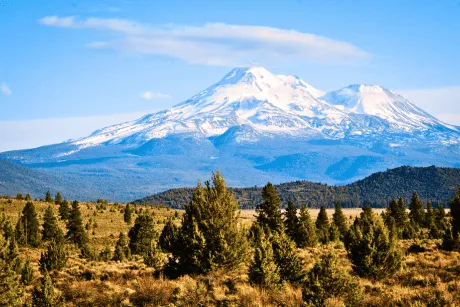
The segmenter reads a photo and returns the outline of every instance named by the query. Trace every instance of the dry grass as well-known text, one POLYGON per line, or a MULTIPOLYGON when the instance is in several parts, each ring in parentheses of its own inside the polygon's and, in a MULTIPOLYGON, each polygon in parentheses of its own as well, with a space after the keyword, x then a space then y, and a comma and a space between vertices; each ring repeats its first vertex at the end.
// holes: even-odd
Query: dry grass
MULTIPOLYGON (((80 258, 77 250, 72 248, 66 267, 60 272, 54 272, 52 277, 58 290, 66 300, 66 306, 302 306, 301 288, 286 285, 280 289, 268 291, 251 286, 248 282, 245 266, 232 272, 218 272, 205 276, 191 277, 185 276, 173 281, 155 276, 153 270, 145 266, 139 257, 123 263, 94 261, 80 258)), ((364 295, 364 306, 460 306, 460 253, 439 251, 435 239, 416 242, 424 247, 425 251, 418 253, 405 253, 403 270, 393 277, 378 282, 360 278, 360 285, 364 295)), ((98 251, 109 245, 112 249, 120 231, 127 233, 129 226, 124 223, 121 210, 125 205, 106 205, 106 210, 96 210, 96 203, 82 203, 81 208, 85 224, 92 219, 92 225, 89 231, 91 245, 98 251)), ((305 269, 309 269, 324 255, 333 251, 339 256, 339 266, 352 274, 352 269, 342 243, 332 243, 324 246, 298 250, 305 269)), ((4 212, 14 223, 26 202, 13 200, 11 204, 4 200, 0 200, 0 211, 4 212)), ((177 211, 164 208, 150 208, 138 206, 138 209, 148 210, 154 214, 158 232, 162 229, 165 221, 177 211)), ((22 257, 30 257, 36 269, 41 250, 20 248, 22 257)), ((241 220, 248 225, 254 220, 255 210, 245 210, 241 212, 241 220)), ((361 209, 343 209, 349 220, 360 213, 361 209)), ((41 219, 48 204, 34 201, 41 219)), ((327 300, 327 306, 344 306, 342 301, 338 299, 327 300)), ((400 248, 405 252, 414 241, 400 241, 400 248)), ((316 217, 318 210, 312 209, 311 216, 316 217)), ((328 210, 328 216, 332 217, 333 210, 328 210)))

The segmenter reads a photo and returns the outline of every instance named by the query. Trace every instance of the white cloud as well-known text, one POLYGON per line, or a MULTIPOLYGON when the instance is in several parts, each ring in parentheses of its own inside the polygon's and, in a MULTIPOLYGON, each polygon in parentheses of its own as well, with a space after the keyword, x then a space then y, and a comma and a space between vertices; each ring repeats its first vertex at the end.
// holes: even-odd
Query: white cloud
POLYGON ((0 86, 0 90, 3 95, 7 96, 11 96, 12 94, 12 92, 8 85, 6 83, 2 83, 0 86))
POLYGON ((147 100, 161 100, 173 98, 170 95, 159 92, 146 91, 142 93, 141 93, 140 97, 147 100))
POLYGON ((187 26, 169 25, 162 27, 154 27, 123 19, 109 18, 89 18, 81 20, 71 17, 48 16, 38 20, 41 24, 58 27, 82 29, 95 29, 109 31, 121 34, 120 39, 90 43, 88 46, 94 48, 108 48, 122 51, 165 56, 182 60, 194 64, 198 64, 222 66, 243 66, 252 63, 268 64, 283 61, 304 61, 323 62, 339 64, 347 64, 370 59, 370 54, 356 46, 349 43, 298 31, 261 26, 233 25, 221 23, 208 23, 202 26, 187 26))
POLYGON ((429 113, 450 124, 460 125, 460 86, 453 86, 449 87, 412 90, 401 90, 397 91, 415 104, 429 113))

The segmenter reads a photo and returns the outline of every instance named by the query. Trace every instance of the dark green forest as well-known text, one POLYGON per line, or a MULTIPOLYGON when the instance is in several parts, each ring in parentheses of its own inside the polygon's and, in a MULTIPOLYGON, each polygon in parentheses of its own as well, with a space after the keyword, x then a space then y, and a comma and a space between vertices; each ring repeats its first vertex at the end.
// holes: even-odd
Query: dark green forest
MULTIPOLYGON (((413 193, 417 192, 423 201, 429 201, 435 204, 448 204, 449 200, 453 197, 460 182, 460 169, 455 168, 427 167, 414 167, 404 166, 374 174, 364 179, 345 186, 334 186, 306 181, 298 181, 280 184, 275 186, 284 206, 288 201, 292 201, 299 207, 304 204, 312 208, 318 208, 322 206, 332 208, 337 201, 341 202, 343 207, 361 207, 367 204, 376 208, 385 208, 393 198, 401 197, 408 202, 413 193)), ((170 190, 143 198, 133 202, 140 204, 161 205, 173 208, 182 208, 190 202, 194 188, 181 188, 170 190)), ((231 188, 241 208, 246 209, 254 209, 262 200, 262 187, 253 187, 249 188, 231 188)))

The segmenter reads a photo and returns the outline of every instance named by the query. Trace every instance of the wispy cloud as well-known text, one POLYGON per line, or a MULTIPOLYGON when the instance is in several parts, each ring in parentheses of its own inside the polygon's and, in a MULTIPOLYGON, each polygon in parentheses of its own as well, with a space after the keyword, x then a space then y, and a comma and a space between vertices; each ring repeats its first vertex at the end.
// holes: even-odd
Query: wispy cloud
POLYGON ((0 90, 3 95, 7 96, 11 96, 12 94, 12 92, 8 85, 6 83, 2 83, 0 86, 0 90))
POLYGON ((460 125, 460 86, 450 86, 452 87, 431 88, 427 89, 407 90, 403 90, 397 91, 418 106, 442 120, 451 124, 460 125))
POLYGON ((353 44, 299 31, 260 26, 234 25, 222 23, 208 23, 202 26, 181 26, 172 24, 161 27, 155 27, 128 20, 112 18, 95 18, 79 19, 72 16, 68 17, 48 16, 39 20, 39 23, 49 26, 80 29, 94 29, 114 32, 121 35, 120 39, 88 43, 88 46, 94 48, 107 48, 121 51, 164 56, 175 58, 194 64, 198 64, 222 66, 243 66, 252 63, 268 64, 283 61, 299 61, 324 62, 338 64, 347 64, 369 60, 372 55, 353 44))
POLYGON ((170 95, 159 92, 146 91, 142 93, 141 93, 140 97, 143 99, 150 100, 163 100, 172 98, 170 95))

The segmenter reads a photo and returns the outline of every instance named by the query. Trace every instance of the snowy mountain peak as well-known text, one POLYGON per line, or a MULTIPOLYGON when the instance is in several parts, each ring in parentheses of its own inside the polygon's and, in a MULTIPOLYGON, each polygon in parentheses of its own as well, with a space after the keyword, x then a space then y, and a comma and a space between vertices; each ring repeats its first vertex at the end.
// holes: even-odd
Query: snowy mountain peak
POLYGON ((255 66, 244 68, 235 68, 213 85, 187 100, 169 109, 153 114, 149 114, 137 120, 101 129, 89 136, 73 142, 79 148, 105 144, 141 144, 155 138, 162 138, 169 135, 186 134, 201 137, 216 137, 226 134, 218 140, 229 140, 230 136, 237 140, 246 142, 276 135, 307 138, 345 138, 349 135, 371 135, 385 131, 396 134, 427 130, 433 127, 440 127, 457 132, 457 127, 446 125, 412 104, 405 98, 388 89, 375 85, 355 84, 324 94, 296 76, 276 75, 263 67, 255 66), (234 127, 245 127, 243 130, 234 127))

